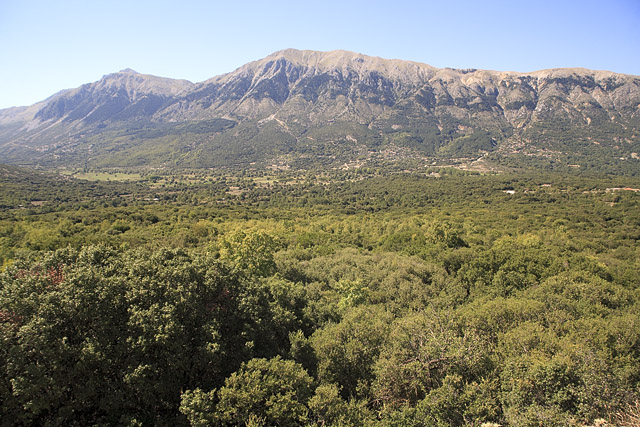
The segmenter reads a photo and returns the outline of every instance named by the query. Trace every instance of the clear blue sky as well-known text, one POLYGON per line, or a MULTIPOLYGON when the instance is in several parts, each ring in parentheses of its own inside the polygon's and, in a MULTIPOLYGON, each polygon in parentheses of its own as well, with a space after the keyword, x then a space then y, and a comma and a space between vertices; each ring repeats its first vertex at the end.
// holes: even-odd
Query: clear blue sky
POLYGON ((365 1, 280 1, 116 0, 110 1, 76 0, 0 0, 0 108, 37 102, 60 90, 98 80, 103 75, 129 67, 144 73, 198 82, 225 72, 284 48, 323 50, 345 49, 369 55, 418 61, 438 67, 472 68, 525 71, 557 67, 584 67, 640 75, 640 0, 521 0, 365 1))

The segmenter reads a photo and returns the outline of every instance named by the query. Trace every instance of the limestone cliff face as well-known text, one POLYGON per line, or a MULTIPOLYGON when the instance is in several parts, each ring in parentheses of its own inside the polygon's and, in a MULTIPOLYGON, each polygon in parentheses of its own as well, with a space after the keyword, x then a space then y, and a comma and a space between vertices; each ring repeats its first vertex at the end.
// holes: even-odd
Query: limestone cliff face
MULTIPOLYGON (((555 69, 524 73, 477 70, 438 69, 425 64, 372 57, 345 51, 319 52, 288 49, 248 64, 232 72, 197 84, 141 74, 128 70, 106 76, 97 82, 59 93, 34 106, 0 110, 0 154, 15 162, 35 156, 41 158, 62 154, 80 156, 90 142, 107 140, 95 136, 109 131, 109 138, 116 138, 131 127, 148 126, 157 130, 119 148, 134 151, 134 145, 159 136, 160 129, 174 129, 182 124, 204 123, 181 151, 182 158, 189 158, 189 152, 208 153, 213 145, 216 150, 251 144, 263 147, 264 155, 271 150, 268 145, 289 141, 285 151, 304 150, 310 141, 336 144, 351 138, 365 145, 391 144, 435 156, 472 156, 495 150, 577 150, 584 146, 608 147, 623 156, 638 150, 640 130, 640 77, 585 69, 555 69)), ((94 143, 92 157, 105 156, 94 143)), ((164 160, 171 160, 175 153, 167 151, 164 160)), ((155 150, 163 151, 161 144, 155 144, 155 150)))
MULTIPOLYGON (((324 52, 285 50, 244 66, 234 72, 211 79, 198 85, 178 103, 159 113, 159 117, 171 117, 179 112, 187 118, 226 114, 242 118, 254 118, 276 113, 291 114, 288 107, 294 103, 297 114, 302 103, 307 114, 326 110, 326 104, 343 104, 347 113, 360 121, 375 120, 381 112, 404 102, 431 112, 441 109, 445 112, 471 117, 479 111, 492 112, 499 121, 503 120, 516 127, 522 127, 528 120, 545 117, 544 112, 560 106, 564 112, 554 111, 585 122, 590 113, 597 115, 605 111, 617 112, 626 118, 637 115, 640 99, 640 77, 582 69, 558 69, 524 73, 470 70, 437 69, 431 66, 406 61, 381 59, 343 51, 324 52), (459 109, 466 110, 464 115, 459 109)), ((326 120, 336 120, 336 115, 328 115, 326 120)))

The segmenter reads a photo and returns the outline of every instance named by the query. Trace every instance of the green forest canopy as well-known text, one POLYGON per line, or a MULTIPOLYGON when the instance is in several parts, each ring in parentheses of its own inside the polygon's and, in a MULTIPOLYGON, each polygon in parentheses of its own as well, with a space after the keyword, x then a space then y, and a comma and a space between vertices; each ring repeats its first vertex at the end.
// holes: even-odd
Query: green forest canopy
POLYGON ((543 174, 479 175, 444 169, 421 175, 397 172, 349 171, 321 175, 248 173, 224 175, 197 171, 149 176, 123 182, 91 182, 6 167, 0 175, 0 402, 1 424, 62 425, 479 425, 486 423, 520 426, 586 425, 602 418, 615 425, 634 425, 640 393, 640 199, 638 178, 601 178, 543 174))

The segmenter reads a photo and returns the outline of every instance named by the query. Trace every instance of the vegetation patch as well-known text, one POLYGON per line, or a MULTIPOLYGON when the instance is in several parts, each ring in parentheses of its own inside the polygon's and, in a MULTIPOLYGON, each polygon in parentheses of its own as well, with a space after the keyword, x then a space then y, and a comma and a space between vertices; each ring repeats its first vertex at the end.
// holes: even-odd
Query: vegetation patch
POLYGON ((640 373, 640 245, 640 182, 637 177, 543 173, 485 174, 431 166, 418 172, 379 168, 305 170, 155 170, 94 172, 93 181, 9 166, 0 166, 0 412, 4 424, 47 425, 500 425, 529 426, 632 425, 638 417, 640 373))

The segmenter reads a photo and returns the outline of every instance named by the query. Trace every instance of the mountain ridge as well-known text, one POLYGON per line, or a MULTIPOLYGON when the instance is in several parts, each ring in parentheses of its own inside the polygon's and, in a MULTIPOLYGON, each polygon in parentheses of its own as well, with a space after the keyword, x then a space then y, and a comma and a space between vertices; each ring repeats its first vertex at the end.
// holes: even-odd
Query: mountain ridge
POLYGON ((326 52, 285 49, 244 65, 231 72, 196 83, 138 73, 130 69, 106 75, 98 81, 60 92, 33 106, 0 110, 0 156, 12 163, 77 163, 111 166, 145 165, 143 150, 153 149, 156 154, 146 165, 217 166, 220 154, 238 164, 260 161, 266 164, 286 156, 310 156, 312 152, 331 155, 340 162, 386 147, 401 147, 425 158, 481 157, 490 152, 539 154, 546 152, 604 156, 610 159, 631 158, 640 151, 640 77, 598 70, 571 68, 540 70, 530 73, 469 69, 438 68, 415 62, 379 58, 341 50, 326 52), (127 144, 123 136, 136 126, 156 130, 140 133, 127 144), (359 149, 346 149, 353 139, 359 149), (108 155, 119 152, 110 163, 108 155), (159 128, 172 129, 163 135, 159 128))

